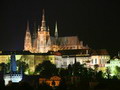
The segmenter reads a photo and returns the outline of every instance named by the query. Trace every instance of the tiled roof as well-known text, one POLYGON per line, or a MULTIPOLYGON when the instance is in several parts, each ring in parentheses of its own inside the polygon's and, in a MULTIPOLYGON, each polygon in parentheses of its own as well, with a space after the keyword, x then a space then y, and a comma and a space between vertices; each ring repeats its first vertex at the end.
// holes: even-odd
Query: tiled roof
POLYGON ((91 55, 109 55, 108 51, 105 49, 101 49, 97 50, 91 50, 91 55))

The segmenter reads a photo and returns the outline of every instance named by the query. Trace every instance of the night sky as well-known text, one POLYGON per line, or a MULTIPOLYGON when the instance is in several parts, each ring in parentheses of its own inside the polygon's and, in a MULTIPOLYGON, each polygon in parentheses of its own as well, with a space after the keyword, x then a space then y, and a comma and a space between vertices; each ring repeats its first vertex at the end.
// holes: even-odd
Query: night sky
POLYGON ((43 8, 45 10, 46 22, 47 26, 51 27, 50 28, 51 35, 53 36, 55 23, 57 20, 58 24, 59 36, 79 36, 79 39, 84 41, 84 44, 88 44, 89 47, 95 49, 99 49, 104 48, 112 51, 113 52, 117 52, 120 48, 120 32, 119 34, 120 26, 120 15, 118 14, 120 10, 119 9, 119 4, 117 1, 113 0, 75 0, 47 0, 4 0, 1 2, 0 9, 1 7, 0 16, 0 50, 23 50, 25 32, 26 30, 26 23, 28 19, 30 23, 31 33, 32 31, 32 27, 35 22, 36 22, 37 26, 39 23, 41 26, 41 17, 43 8))

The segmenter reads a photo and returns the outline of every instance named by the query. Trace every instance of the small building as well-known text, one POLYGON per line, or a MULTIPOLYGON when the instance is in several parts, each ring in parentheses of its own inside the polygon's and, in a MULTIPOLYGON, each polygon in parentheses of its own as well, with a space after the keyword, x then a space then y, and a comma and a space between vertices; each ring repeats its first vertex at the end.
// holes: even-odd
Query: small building
POLYGON ((52 87, 55 86, 59 86, 60 84, 61 78, 58 76, 53 76, 49 79, 43 78, 39 78, 39 84, 41 84, 45 83, 52 87))
POLYGON ((99 67, 99 69, 104 68, 106 63, 110 60, 110 56, 106 49, 100 49, 98 50, 92 50, 90 60, 90 65, 93 69, 94 67, 94 65, 98 65, 99 67))
POLYGON ((13 54, 12 53, 10 60, 10 72, 6 74, 5 72, 4 76, 5 84, 6 85, 11 81, 13 83, 17 83, 21 81, 22 79, 22 72, 17 72, 17 68, 15 55, 13 54))

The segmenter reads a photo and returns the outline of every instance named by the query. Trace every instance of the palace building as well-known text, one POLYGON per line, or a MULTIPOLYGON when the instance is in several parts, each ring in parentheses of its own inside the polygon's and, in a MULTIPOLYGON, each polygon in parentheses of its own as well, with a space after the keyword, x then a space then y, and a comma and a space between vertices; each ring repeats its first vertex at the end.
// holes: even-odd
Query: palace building
POLYGON ((11 53, 16 53, 15 57, 16 59, 16 61, 21 61, 26 63, 27 65, 28 63, 29 70, 27 71, 30 71, 25 73, 28 74, 30 72, 34 72, 37 65, 41 63, 46 60, 48 60, 53 64, 55 64, 57 68, 67 68, 69 64, 71 65, 75 63, 76 62, 80 62, 80 64, 86 64, 86 65, 89 69, 90 67, 93 68, 95 67, 93 66, 97 64, 101 69, 104 68, 106 63, 110 60, 110 56, 108 52, 106 51, 108 50, 102 49, 98 50, 88 49, 79 49, 75 50, 60 50, 56 52, 52 51, 53 52, 43 53, 32 53, 24 51, 5 51, 7 52, 3 51, 0 55, 0 63, 6 63, 6 65, 9 61, 11 56, 11 53))
POLYGON ((53 38, 50 34, 50 30, 51 29, 47 28, 45 18, 45 14, 43 9, 42 21, 41 23, 41 27, 38 27, 38 31, 34 31, 33 35, 31 35, 29 26, 29 22, 27 22, 27 28, 25 36, 24 47, 24 51, 29 51, 33 53, 47 53, 49 51, 67 50, 74 49, 88 49, 88 46, 84 46, 83 43, 83 41, 80 41, 77 36, 73 36, 59 37, 58 33, 57 24, 56 22, 55 29, 54 37, 53 38))

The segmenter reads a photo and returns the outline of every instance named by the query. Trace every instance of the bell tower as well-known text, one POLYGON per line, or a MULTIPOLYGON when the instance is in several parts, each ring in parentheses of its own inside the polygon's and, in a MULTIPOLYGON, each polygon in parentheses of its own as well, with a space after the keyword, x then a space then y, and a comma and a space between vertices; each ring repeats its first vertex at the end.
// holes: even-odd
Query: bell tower
POLYGON ((40 29, 38 31, 37 46, 37 52, 41 53, 45 53, 48 52, 47 45, 48 37, 50 36, 49 31, 48 29, 47 31, 45 17, 45 13, 43 9, 43 11, 42 20, 40 29))

